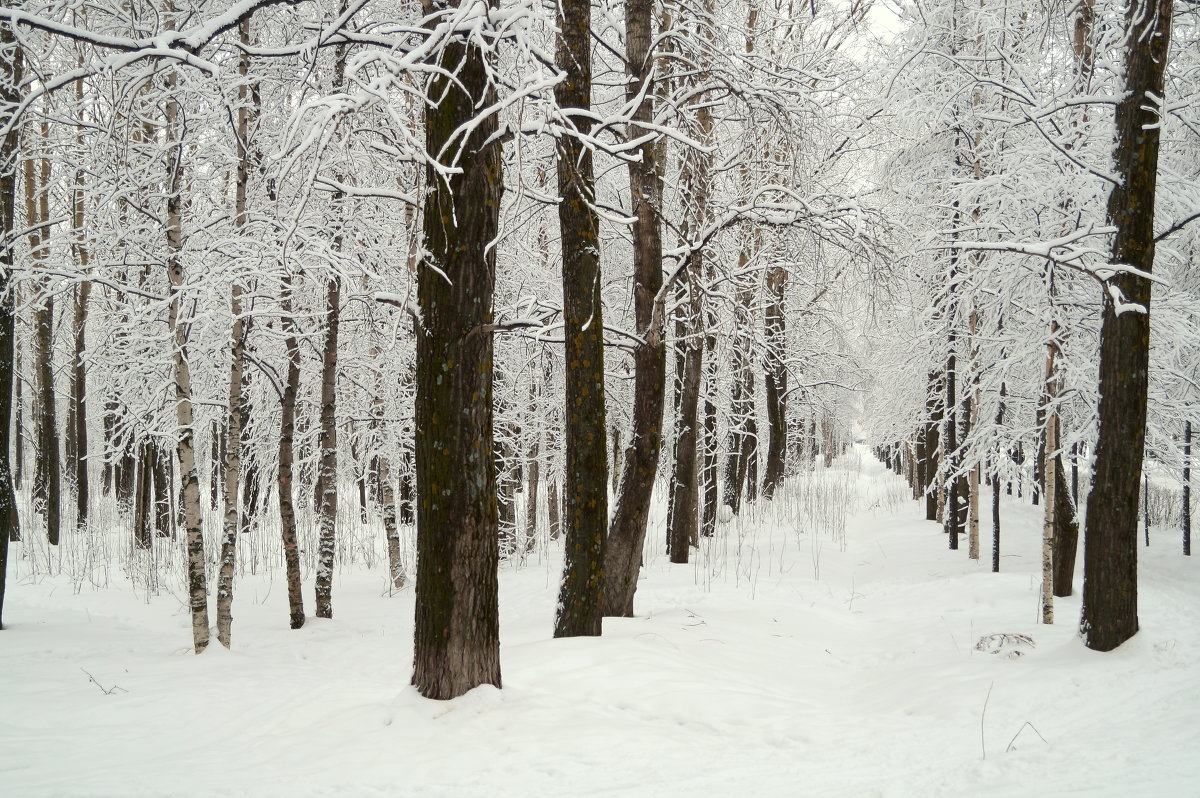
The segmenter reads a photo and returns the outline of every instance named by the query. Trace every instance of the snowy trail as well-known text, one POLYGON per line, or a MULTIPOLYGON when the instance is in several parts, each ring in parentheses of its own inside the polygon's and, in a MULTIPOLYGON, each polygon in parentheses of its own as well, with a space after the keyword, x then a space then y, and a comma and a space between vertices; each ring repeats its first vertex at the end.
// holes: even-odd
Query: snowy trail
POLYGON ((1086 651, 1074 635, 1079 599, 1059 600, 1056 627, 1037 625, 1038 509, 1006 501, 1003 574, 946 549, 944 537, 877 462, 849 460, 810 484, 733 522, 687 566, 671 566, 651 551, 637 600, 638 618, 607 621, 603 639, 550 640, 557 563, 502 569, 501 590, 504 689, 481 688, 451 703, 426 702, 410 688, 412 593, 381 597, 382 572, 344 572, 335 586, 336 618, 286 630, 285 597, 277 584, 243 582, 235 606, 235 650, 189 655, 186 610, 169 594, 144 603, 122 588, 74 593, 68 580, 45 579, 9 587, 11 631, 1 635, 0 795, 9 796, 485 796, 957 796, 1060 795, 1183 796, 1200 794, 1200 667, 1200 573, 1159 535, 1157 546, 1142 550, 1142 632, 1109 656, 1086 651), (826 490, 853 510, 839 534, 812 526, 795 497, 826 490), (976 640, 993 633, 1029 634, 1037 645, 1015 660, 974 650, 976 640), (80 669, 121 690, 106 695, 80 669))

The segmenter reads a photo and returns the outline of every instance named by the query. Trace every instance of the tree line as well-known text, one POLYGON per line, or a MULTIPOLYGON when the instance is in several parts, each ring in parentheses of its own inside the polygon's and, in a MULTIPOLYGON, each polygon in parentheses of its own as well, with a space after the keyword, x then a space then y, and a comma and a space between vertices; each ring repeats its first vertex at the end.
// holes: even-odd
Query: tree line
POLYGON ((0 359, 0 512, 11 538, 99 535, 97 507, 116 507, 136 552, 183 542, 195 651, 209 645, 211 592, 219 642, 231 646, 239 549, 269 521, 287 581, 290 626, 305 624, 302 571, 313 568, 315 616, 332 618, 340 531, 349 523, 375 524, 387 540, 389 580, 398 589, 411 579, 402 530, 416 526, 414 684, 426 697, 451 698, 479 684, 500 684, 497 566, 561 539, 565 556, 554 635, 599 635, 603 616, 631 616, 655 489, 668 505, 661 544, 677 564, 728 514, 772 497, 789 473, 834 461, 864 424, 957 544, 964 533, 976 558, 983 490, 990 482, 998 569, 1000 484, 1030 482, 1046 508, 1048 585, 1070 590, 1077 523, 1062 457, 1094 452, 1085 531, 1083 634, 1089 646, 1108 651, 1136 632, 1136 545, 1144 450, 1168 465, 1190 456, 1196 187, 1195 12, 1163 2, 1054 8, 1010 1, 915 3, 886 26, 873 3, 606 3, 193 1, 115 5, 13 4, 0 11, 0 221, 4 221, 0 359))

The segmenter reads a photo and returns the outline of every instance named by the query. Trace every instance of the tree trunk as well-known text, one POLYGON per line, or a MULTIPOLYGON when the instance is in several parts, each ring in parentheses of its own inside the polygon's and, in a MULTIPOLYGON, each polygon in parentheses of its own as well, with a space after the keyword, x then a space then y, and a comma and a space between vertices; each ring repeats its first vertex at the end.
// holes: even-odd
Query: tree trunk
POLYGON ((1183 535, 1183 553, 1186 557, 1191 555, 1191 488, 1190 484, 1191 470, 1191 453, 1192 425, 1190 420, 1185 422, 1183 455, 1182 531, 1183 535))
MULTIPOLYGON (((1053 465, 1057 460, 1057 426, 1054 422, 1055 414, 1051 412, 1044 432, 1045 450, 1042 460, 1051 466, 1046 468, 1043 478, 1045 493, 1043 531, 1041 605, 1041 622, 1048 625, 1054 622, 1053 604, 1054 590, 1054 557, 1058 483, 1058 475, 1053 465)), ((1046 389, 1049 403, 1056 399, 1056 379, 1054 371, 1054 349, 1051 341, 1047 360, 1046 389)))
MULTIPOLYGON (((332 582, 334 566, 338 504, 338 435, 336 416, 336 389, 341 296, 339 279, 332 275, 326 281, 326 333, 322 358, 319 450, 320 454, 319 471, 317 483, 320 487, 318 498, 319 541, 315 588, 315 615, 321 618, 332 618, 332 582)), ((341 248, 335 241, 335 249, 341 248)))
POLYGON ((503 178, 496 116, 476 116, 493 102, 484 52, 472 41, 457 35, 444 44, 439 59, 441 71, 430 77, 429 95, 442 100, 426 107, 426 152, 442 153, 465 122, 473 125, 455 143, 460 171, 448 175, 427 166, 423 223, 425 258, 418 275, 418 300, 423 320, 417 336, 416 451, 418 549, 413 684, 424 697, 451 699, 481 684, 501 685, 498 630, 498 533, 493 443, 493 341, 490 333, 495 277, 495 248, 503 178))
POLYGON ((394 480, 388 458, 380 456, 378 460, 378 479, 383 522, 389 557, 389 570, 392 586, 396 589, 401 589, 407 584, 407 575, 403 566, 393 484, 394 480))
POLYGON ((698 406, 702 372, 703 342, 701 325, 703 316, 702 298, 698 284, 702 276, 698 253, 694 253, 694 260, 681 280, 687 291, 686 318, 686 338, 684 345, 683 370, 679 378, 681 390, 677 421, 673 471, 671 481, 674 511, 670 518, 667 539, 667 548, 671 563, 683 564, 688 562, 691 542, 697 535, 697 512, 699 501, 699 475, 697 466, 698 436, 698 406))
POLYGON ((537 540, 538 495, 540 487, 540 464, 539 457, 541 432, 534 435, 528 458, 528 465, 526 470, 527 480, 525 494, 526 499, 524 541, 522 549, 525 554, 531 553, 536 546, 537 540))
MULTIPOLYGON (((1065 469, 1059 457, 1055 458, 1056 501, 1054 542, 1054 596, 1064 598, 1073 594, 1073 579, 1078 547, 1079 527, 1075 503, 1066 489, 1065 469)), ((1056 430, 1056 439, 1061 437, 1056 430)))
POLYGON ((926 520, 935 521, 939 519, 939 503, 938 476, 940 469, 939 453, 940 439, 940 430, 943 413, 943 403, 940 398, 941 394, 941 374, 937 372, 929 372, 926 407, 927 420, 924 438, 925 443, 924 474, 923 490, 926 498, 926 520))
MULTIPOLYGON (((1098 431, 1093 478, 1086 519, 1083 600, 1080 630, 1088 647, 1104 652, 1115 648, 1138 631, 1136 525, 1137 499, 1144 451, 1148 385, 1150 280, 1123 271, 1105 280, 1100 341, 1098 431)), ((1172 15, 1172 0, 1133 0, 1127 9, 1124 69, 1126 89, 1117 106, 1114 166, 1121 183, 1113 188, 1108 203, 1108 219, 1117 228, 1111 261, 1149 273, 1153 267, 1155 244, 1153 227, 1161 111, 1165 68, 1172 15)))
POLYGON ((138 444, 136 451, 137 475, 135 481, 133 516, 133 532, 135 545, 141 549, 150 549, 153 543, 153 524, 151 510, 151 492, 154 453, 148 441, 144 440, 138 444))
MULTIPOLYGON (((605 616, 631 617, 654 482, 657 475, 665 394, 666 367, 662 325, 662 310, 657 296, 662 286, 662 249, 659 213, 662 191, 655 143, 649 139, 637 147, 639 159, 628 162, 633 215, 634 299, 635 326, 641 341, 634 350, 635 377, 633 423, 617 497, 617 505, 610 527, 605 563, 605 616)), ((628 0, 625 9, 628 84, 626 94, 628 102, 637 102, 629 137, 647 136, 646 124, 654 119, 654 99, 648 86, 654 79, 654 60, 651 53, 653 0, 628 0)))
POLYGON ((167 203, 167 269, 170 286, 170 303, 168 311, 168 329, 173 332, 174 386, 177 432, 177 449, 182 481, 182 499, 187 546, 188 591, 195 653, 200 654, 209 644, 209 627, 207 597, 206 562, 203 536, 200 487, 195 458, 195 438, 190 367, 187 354, 187 325, 180 320, 184 274, 182 258, 182 208, 183 142, 174 138, 180 131, 177 124, 178 106, 174 99, 167 102, 167 134, 172 146, 169 163, 167 203))
MULTIPOLYGON (((217 591, 217 630, 219 642, 227 648, 231 647, 232 604, 238 533, 241 527, 239 515, 239 489, 242 471, 242 444, 248 419, 242 415, 248 407, 247 397, 243 396, 245 351, 247 329, 243 318, 242 287, 236 280, 231 288, 230 307, 232 320, 228 411, 224 429, 225 441, 223 470, 213 464, 214 471, 223 471, 223 513, 222 536, 217 591)), ((247 222, 247 196, 250 168, 248 141, 252 110, 249 105, 249 55, 243 51, 239 57, 239 105, 237 114, 238 156, 235 175, 234 226, 239 233, 245 233, 247 222)), ((243 45, 250 45, 250 21, 246 18, 238 27, 239 42, 243 45)))
POLYGON ((281 324, 284 333, 287 362, 286 380, 281 402, 281 422, 278 453, 278 481, 277 490, 285 564, 289 609, 290 628, 300 629, 305 622, 301 585, 295 502, 294 471, 293 467, 296 408, 300 378, 299 335, 293 309, 293 289, 290 275, 285 275, 281 291, 281 324))
MULTIPOLYGON (((560 136, 557 157, 562 265, 566 400, 564 416, 565 466, 563 507, 566 524, 565 561, 555 623, 554 637, 600 635, 603 610, 605 548, 608 517, 604 355, 598 215, 595 209, 595 186, 591 152, 577 137, 560 136)), ((591 110, 591 7, 588 0, 563 0, 559 7, 560 37, 557 59, 567 78, 554 88, 558 106, 569 113, 579 108, 576 123, 589 135, 592 126, 586 115, 591 110)))
POLYGON ((561 521, 558 486, 556 480, 551 480, 547 486, 548 520, 549 532, 551 540, 557 540, 561 533, 561 521))
POLYGON ((717 341, 714 333, 717 323, 714 312, 710 307, 705 344, 704 372, 705 376, 704 397, 703 454, 700 479, 703 499, 701 534, 706 537, 714 536, 719 499, 718 462, 717 409, 715 398, 717 390, 718 368, 716 351, 717 341))
MULTIPOLYGON (((42 304, 34 310, 34 360, 36 380, 36 411, 34 415, 37 442, 33 492, 35 507, 44 520, 48 542, 52 545, 59 545, 61 500, 60 489, 60 464, 54 380, 54 348, 53 341, 55 306, 53 293, 48 289, 42 304)), ((45 260, 45 233, 36 231, 43 222, 49 222, 48 199, 50 176, 50 165, 47 159, 34 160, 30 158, 25 161, 25 185, 27 220, 30 227, 36 230, 29 235, 31 257, 36 266, 45 260)), ((43 124, 42 141, 49 135, 43 124)))
POLYGON ((785 297, 787 281, 787 270, 776 265, 767 272, 766 285, 769 299, 765 311, 766 346, 765 367, 765 394, 768 424, 768 445, 762 494, 765 499, 772 498, 786 471, 787 439, 787 371, 785 363, 786 339, 785 297))
MULTIPOLYGON (((14 376, 14 329, 15 307, 11 283, 13 267, 13 251, 11 247, 0 247, 0 629, 3 629, 3 612, 7 570, 8 543, 11 538, 19 537, 19 526, 9 460, 14 376)), ((19 145, 17 128, 14 124, 0 142, 0 233, 4 241, 12 240, 16 224, 15 207, 17 192, 17 161, 19 145)), ((16 45, 11 27, 3 25, 0 29, 0 125, 9 125, 20 98, 19 87, 22 80, 22 49, 16 45)))

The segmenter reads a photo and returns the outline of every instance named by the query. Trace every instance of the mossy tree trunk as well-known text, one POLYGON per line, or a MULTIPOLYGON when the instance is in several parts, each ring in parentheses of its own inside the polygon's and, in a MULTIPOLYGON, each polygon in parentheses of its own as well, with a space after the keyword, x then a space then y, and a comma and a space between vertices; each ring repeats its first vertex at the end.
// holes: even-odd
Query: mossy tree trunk
POLYGON ((426 106, 426 151, 440 159, 456 153, 453 172, 427 166, 423 223, 425 258, 418 272, 418 301, 422 316, 417 334, 415 463, 417 507, 417 562, 413 684, 424 697, 452 699, 481 684, 500 685, 498 598, 498 531, 493 429, 493 342, 490 330, 495 280, 495 241, 503 186, 501 153, 495 116, 477 118, 478 110, 494 101, 494 91, 489 85, 484 53, 472 42, 457 36, 446 43, 439 55, 439 72, 429 81, 428 94, 441 101, 426 106), (450 142, 462 124, 471 121, 470 132, 450 142))

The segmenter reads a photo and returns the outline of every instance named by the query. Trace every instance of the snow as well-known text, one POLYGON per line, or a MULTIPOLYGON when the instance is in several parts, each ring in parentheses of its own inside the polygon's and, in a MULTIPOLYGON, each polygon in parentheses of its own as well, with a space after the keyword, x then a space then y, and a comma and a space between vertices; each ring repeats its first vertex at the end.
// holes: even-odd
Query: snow
POLYGON ((561 554, 500 571, 503 689, 479 688, 450 703, 423 700, 410 686, 413 592, 388 592, 385 562, 339 569, 334 584, 335 620, 309 619, 302 630, 290 631, 281 572, 245 576, 235 587, 233 649, 190 654, 190 621, 179 577, 165 574, 159 595, 135 591, 115 569, 106 589, 63 576, 33 576, 29 563, 14 559, 0 647, 0 793, 12 796, 695 796, 1174 796, 1195 795, 1200 774, 1200 583, 1195 562, 1180 555, 1176 535, 1160 529, 1141 554, 1141 632, 1114 653, 1086 651, 1076 633, 1079 598, 1057 599, 1055 627, 1039 626, 1040 508, 1005 497, 1002 573, 990 574, 990 531, 982 563, 950 550, 938 526, 922 520, 903 483, 861 452, 791 481, 773 503, 757 502, 723 525, 686 566, 671 566, 660 552, 662 513, 656 514, 633 619, 606 619, 603 638, 551 640, 561 554))

